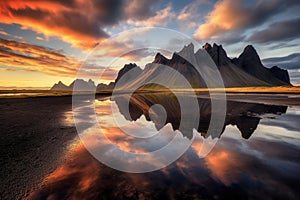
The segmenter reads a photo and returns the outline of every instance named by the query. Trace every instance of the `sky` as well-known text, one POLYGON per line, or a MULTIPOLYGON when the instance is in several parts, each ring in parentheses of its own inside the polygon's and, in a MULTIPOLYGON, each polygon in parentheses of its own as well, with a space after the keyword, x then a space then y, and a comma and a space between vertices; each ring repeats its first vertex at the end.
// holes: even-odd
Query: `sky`
POLYGON ((167 43, 159 33, 155 34, 145 27, 157 27, 178 32, 187 36, 201 44, 210 43, 222 44, 229 57, 237 57, 248 44, 252 44, 255 48, 266 66, 271 67, 275 65, 288 70, 293 84, 300 85, 300 12, 300 0, 294 0, 181 0, 175 1, 163 0, 43 0, 1 0, 0 5, 0 88, 50 88, 55 82, 62 81, 66 84, 70 84, 76 77, 77 71, 86 61, 95 59, 108 61, 115 60, 108 67, 95 62, 86 69, 86 76, 95 79, 95 71, 104 71, 100 81, 106 83, 115 79, 118 71, 126 63, 135 63, 143 65, 152 60, 157 50, 153 49, 150 51, 144 48, 149 38, 153 39, 161 46, 160 51, 169 50, 166 54, 180 50, 182 42, 178 42, 172 33, 167 43), (130 49, 138 49, 135 51, 127 52, 130 49), (91 59, 91 54, 96 55, 91 59))

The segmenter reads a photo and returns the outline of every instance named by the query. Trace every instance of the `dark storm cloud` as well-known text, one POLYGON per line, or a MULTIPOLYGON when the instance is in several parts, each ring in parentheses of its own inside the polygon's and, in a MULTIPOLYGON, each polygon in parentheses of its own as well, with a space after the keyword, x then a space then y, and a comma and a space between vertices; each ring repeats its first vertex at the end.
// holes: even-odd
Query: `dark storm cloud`
POLYGON ((253 33, 247 40, 248 42, 263 43, 270 43, 276 41, 288 41, 293 40, 299 38, 300 34, 300 25, 299 27, 300 22, 300 18, 296 18, 296 19, 287 20, 273 23, 274 24, 269 25, 266 29, 259 31, 253 33))
POLYGON ((19 24, 26 28, 30 28, 35 31, 50 36, 56 36, 75 46, 85 48, 90 48, 103 39, 108 37, 108 34, 104 31, 107 26, 116 25, 121 22, 129 19, 134 20, 141 20, 156 15, 158 0, 153 1, 139 0, 130 1, 130 0, 92 0, 82 1, 74 0, 60 1, 56 0, 52 1, 48 0, 42 1, 23 1, 18 0, 14 1, 3 1, 0 5, 0 23, 10 24, 14 23, 19 24))
POLYGON ((139 20, 148 19, 146 18, 152 17, 156 14, 158 2, 161 0, 151 0, 153 1, 145 0, 128 0, 126 1, 125 2, 125 12, 126 18, 133 18, 139 20))
POLYGON ((300 53, 295 53, 287 56, 281 57, 275 57, 263 59, 262 61, 266 66, 271 67, 275 65, 277 65, 281 67, 281 68, 288 69, 299 69, 300 67, 300 53))

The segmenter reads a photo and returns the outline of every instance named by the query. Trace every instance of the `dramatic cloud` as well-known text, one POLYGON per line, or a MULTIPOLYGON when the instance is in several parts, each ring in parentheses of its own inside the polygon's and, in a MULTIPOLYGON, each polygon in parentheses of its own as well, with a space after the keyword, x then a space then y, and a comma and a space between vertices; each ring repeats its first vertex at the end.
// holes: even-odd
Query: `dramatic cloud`
MULTIPOLYGON (((78 69, 83 62, 74 58, 68 57, 61 51, 56 50, 39 46, 11 40, 7 40, 0 38, 0 62, 1 66, 2 66, 0 70, 11 71, 21 70, 26 71, 36 71, 51 75, 69 77, 74 77, 78 69)), ((116 72, 109 69, 104 73, 103 79, 110 79, 115 76, 116 72)), ((95 70, 106 70, 102 67, 94 67, 94 69, 86 68, 88 69, 84 74, 88 76, 93 76, 95 70)))
POLYGON ((203 39, 213 39, 217 37, 225 32, 234 30, 238 30, 252 27, 261 24, 271 17, 285 10, 293 5, 299 5, 299 1, 294 0, 288 1, 281 0, 259 1, 255 4, 247 6, 244 1, 226 0, 222 0, 215 4, 213 11, 208 14, 206 23, 199 26, 194 35, 195 38, 200 40, 203 39))
POLYGON ((299 69, 300 67, 300 53, 295 53, 290 55, 282 57, 274 57, 263 59, 262 61, 266 66, 271 67, 275 65, 282 67, 280 68, 289 69, 299 69))
POLYGON ((30 71, 41 71, 48 74, 56 75, 60 74, 61 75, 66 75, 75 74, 75 70, 78 68, 80 63, 74 59, 66 57, 63 52, 58 51, 53 49, 41 47, 42 46, 33 45, 21 42, 17 42, 12 40, 7 40, 0 38, 0 62, 2 66, 14 67, 12 68, 7 68, 7 70, 12 70, 16 68, 24 69, 30 71))
POLYGON ((233 32, 228 32, 223 34, 218 37, 216 41, 219 43, 224 44, 235 44, 239 42, 244 40, 245 39, 245 35, 241 32, 243 31, 231 31, 233 32))
POLYGON ((175 13, 172 11, 172 7, 170 3, 167 7, 161 10, 157 11, 155 15, 151 17, 147 18, 143 20, 139 20, 131 19, 127 20, 127 23, 131 25, 151 27, 160 25, 161 26, 165 26, 175 17, 175 13))
POLYGON ((195 21, 195 19, 199 17, 199 10, 198 10, 200 6, 204 4, 208 4, 209 2, 206 0, 196 0, 187 5, 182 9, 177 17, 179 24, 185 28, 192 28, 196 26, 197 25, 195 21))
POLYGON ((0 3, 0 23, 10 24, 14 23, 19 24, 24 28, 31 29, 46 36, 53 36, 58 37, 76 47, 84 48, 84 49, 93 47, 100 41, 108 37, 108 34, 104 31, 106 27, 117 25, 121 21, 127 21, 139 26, 144 25, 148 26, 161 25, 166 25, 174 14, 171 10, 171 6, 170 5, 161 10, 155 9, 158 1, 148 1, 112 0, 108 1, 104 0, 86 0, 88 1, 76 0, 60 1, 56 0, 33 1, 23 1, 19 0, 13 1, 7 1, 5 0, 0 3))
POLYGON ((250 42, 261 43, 268 43, 276 41, 288 41, 293 40, 299 38, 300 34, 300 25, 299 27, 300 22, 300 18, 296 18, 296 19, 287 20, 273 23, 263 30, 255 32, 246 40, 250 42))
POLYGON ((138 20, 143 20, 147 19, 156 15, 156 11, 158 10, 157 3, 159 3, 159 0, 151 0, 153 1, 145 0, 127 0, 125 4, 125 14, 127 18, 132 18, 138 20))
POLYGON ((118 13, 121 9, 122 3, 118 0, 107 1, 103 0, 97 1, 82 1, 78 0, 60 1, 43 1, 38 3, 35 1, 18 1, 7 1, 1 2, 1 11, 0 13, 1 23, 11 24, 12 23, 20 24, 24 28, 29 28, 39 33, 49 36, 56 36, 73 45, 79 47, 88 48, 93 46, 100 40, 108 36, 101 28, 106 25, 111 25, 117 23, 119 19, 118 13))

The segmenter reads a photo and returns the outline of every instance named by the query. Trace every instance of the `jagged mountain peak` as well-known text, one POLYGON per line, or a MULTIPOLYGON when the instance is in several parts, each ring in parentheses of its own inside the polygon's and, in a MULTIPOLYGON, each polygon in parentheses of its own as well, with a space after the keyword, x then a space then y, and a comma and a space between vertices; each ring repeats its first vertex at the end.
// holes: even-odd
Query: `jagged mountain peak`
POLYGON ((126 80, 122 80, 125 82, 128 82, 132 80, 142 73, 142 69, 134 63, 128 63, 130 64, 125 64, 123 68, 119 70, 117 77, 115 80, 115 84, 116 83, 120 80, 122 76, 128 72, 133 69, 135 70, 135 73, 129 74, 127 74, 126 80))
MULTIPOLYGON (((206 83, 203 78, 204 76, 211 78, 212 69, 208 67, 214 62, 217 66, 222 77, 225 87, 265 86, 272 86, 291 85, 287 70, 284 70, 276 66, 269 69, 264 66, 263 65, 255 48, 251 45, 246 46, 241 54, 238 58, 230 59, 222 46, 215 43, 212 45, 208 43, 204 44, 202 48, 198 49, 195 54, 193 42, 183 47, 178 53, 174 52, 172 57, 170 60, 160 53, 157 53, 152 63, 146 64, 144 70, 142 69, 134 63, 125 64, 122 69, 119 70, 115 83, 120 83, 124 88, 139 84, 143 85, 144 81, 154 80, 164 69, 164 64, 176 70, 186 78, 193 87, 206 87, 206 83), (202 70, 201 76, 197 71, 198 67, 202 70), (118 82, 125 73, 126 75, 122 81, 118 82), (126 73, 134 68, 134 73, 126 73), (209 54, 212 59, 207 59, 207 54, 209 54)), ((89 90, 94 87, 94 83, 90 78, 87 82, 81 79, 76 79, 70 86, 66 86, 60 81, 52 87, 55 88, 66 88, 72 90, 75 82, 83 85, 82 88, 89 90), (61 85, 63 87, 58 87, 57 85, 61 85)), ((97 88, 100 89, 111 89, 115 86, 113 82, 112 84, 108 85, 99 84, 97 88)), ((174 74, 170 74, 165 77, 176 83, 174 74)), ((218 80, 210 80, 213 82, 218 80)))
POLYGON ((194 47, 193 43, 191 43, 189 44, 184 46, 182 50, 180 50, 177 54, 182 56, 193 55, 194 55, 194 47))
MULTIPOLYGON (((205 82, 201 76, 211 77, 212 69, 206 67, 208 62, 214 62, 220 71, 225 87, 261 86, 280 85, 289 85, 288 74, 284 71, 275 68, 271 70, 263 66, 256 51, 252 45, 247 46, 239 57, 240 58, 230 59, 227 54, 222 45, 219 45, 215 43, 212 45, 207 43, 194 54, 194 46, 192 42, 191 44, 186 45, 178 52, 174 52, 171 59, 164 57, 161 53, 157 53, 153 62, 146 65, 144 70, 130 83, 128 85, 133 85, 137 83, 141 83, 145 80, 150 80, 154 78, 159 74, 163 67, 158 65, 153 65, 153 63, 167 65, 176 70, 187 78, 193 87, 205 87, 205 82), (204 74, 199 75, 195 67, 200 67, 204 74), (205 59, 208 53, 212 59, 205 59), (202 66, 198 64, 204 62, 202 66)), ((173 76, 170 74, 170 79, 173 76)), ((176 82, 175 80, 171 80, 172 81, 176 82)))
POLYGON ((68 86, 66 85, 60 81, 52 86, 51 90, 59 90, 72 91, 75 85, 76 85, 76 89, 79 90, 87 91, 94 90, 96 87, 94 81, 91 79, 90 79, 87 81, 86 81, 83 79, 76 79, 68 86))
POLYGON ((172 58, 171 62, 178 61, 182 63, 185 63, 187 61, 191 63, 194 63, 195 61, 194 47, 193 43, 189 43, 191 44, 184 46, 182 50, 177 53, 174 53, 172 58))
POLYGON ((154 60, 153 63, 158 63, 166 65, 169 63, 169 59, 168 59, 158 52, 156 55, 154 60))
POLYGON ((255 52, 256 54, 256 49, 252 46, 254 45, 248 45, 244 48, 244 52, 255 52))
POLYGON ((208 50, 212 48, 211 44, 210 43, 206 43, 201 47, 204 49, 208 50))
POLYGON ((230 62, 230 60, 227 55, 226 51, 223 49, 222 45, 217 45, 215 42, 212 47, 209 43, 206 43, 203 47, 209 54, 214 61, 218 67, 226 65, 230 62))
POLYGON ((260 58, 255 48, 251 45, 247 45, 244 49, 240 56, 239 55, 239 59, 243 59, 247 58, 247 60, 255 60, 256 62, 260 62, 261 64, 260 58))
POLYGON ((59 81, 59 82, 54 84, 51 88, 51 90, 68 90, 68 86, 67 86, 63 83, 61 82, 63 81, 59 81))

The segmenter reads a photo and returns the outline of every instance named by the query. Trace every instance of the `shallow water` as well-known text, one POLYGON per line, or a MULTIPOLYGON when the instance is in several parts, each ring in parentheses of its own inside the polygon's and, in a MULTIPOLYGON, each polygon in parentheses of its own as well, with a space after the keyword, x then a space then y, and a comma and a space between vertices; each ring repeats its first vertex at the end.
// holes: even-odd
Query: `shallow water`
MULTIPOLYGON (((50 175, 46 177, 41 188, 32 192, 28 198, 34 199, 50 197, 56 199, 68 198, 79 199, 83 198, 90 199, 100 198, 105 199, 117 198, 122 199, 160 199, 164 198, 177 199, 222 199, 226 198, 251 199, 299 199, 300 151, 300 107, 294 106, 269 105, 232 101, 227 102, 223 126, 210 132, 211 114, 211 101, 207 99, 197 98, 198 108, 190 107, 182 111, 178 101, 169 95, 157 94, 137 94, 131 97, 125 95, 114 98, 101 98, 91 101, 84 100, 74 111, 77 127, 80 133, 81 140, 75 140, 69 152, 66 156, 66 161, 50 175), (170 146, 167 150, 149 155, 149 152, 157 152, 167 146, 172 140, 176 144, 170 146), (143 171, 151 171, 144 173, 131 173, 143 171), (124 104, 127 98, 129 105, 124 104), (188 145, 187 150, 183 145, 188 145)), ((64 113, 65 123, 72 124, 71 111, 64 113)), ((193 97, 185 96, 186 102, 190 102, 193 97)), ((220 109, 215 114, 223 114, 220 109)))
POLYGON ((44 94, 46 93, 34 93, 27 92, 23 93, 4 93, 0 94, 0 97, 9 97, 24 96, 39 96, 44 94))

